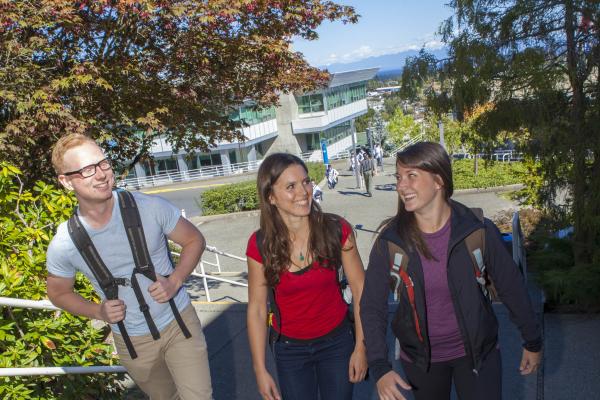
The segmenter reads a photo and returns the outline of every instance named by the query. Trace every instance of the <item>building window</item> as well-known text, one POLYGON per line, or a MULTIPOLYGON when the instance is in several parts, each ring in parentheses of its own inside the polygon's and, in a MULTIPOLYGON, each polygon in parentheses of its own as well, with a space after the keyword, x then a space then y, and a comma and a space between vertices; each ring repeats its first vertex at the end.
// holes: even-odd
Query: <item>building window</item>
POLYGON ((327 101, 328 110, 342 106, 366 98, 366 86, 364 82, 359 84, 349 85, 345 85, 333 88, 328 90, 326 95, 327 101))
POLYGON ((276 118, 276 112, 274 107, 271 107, 260 109, 254 106, 243 106, 229 115, 230 119, 234 121, 242 121, 246 124, 251 125, 259 124, 259 123, 274 119, 276 118))
POLYGON ((146 174, 148 176, 171 173, 175 173, 179 172, 177 161, 175 158, 169 158, 165 159, 160 159, 152 160, 144 162, 143 166, 146 174))
POLYGON ((315 94, 300 96, 302 97, 297 98, 298 108, 299 113, 302 114, 310 113, 323 112, 324 110, 324 105, 323 96, 320 92, 319 94, 315 94))

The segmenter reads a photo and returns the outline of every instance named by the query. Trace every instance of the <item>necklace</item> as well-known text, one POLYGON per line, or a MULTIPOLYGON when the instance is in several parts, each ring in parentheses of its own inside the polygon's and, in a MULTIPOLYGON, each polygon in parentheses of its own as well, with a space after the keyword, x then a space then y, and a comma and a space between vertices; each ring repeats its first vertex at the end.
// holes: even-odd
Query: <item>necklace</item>
POLYGON ((301 262, 305 260, 305 258, 302 252, 303 251, 300 251, 299 258, 299 259, 301 262))

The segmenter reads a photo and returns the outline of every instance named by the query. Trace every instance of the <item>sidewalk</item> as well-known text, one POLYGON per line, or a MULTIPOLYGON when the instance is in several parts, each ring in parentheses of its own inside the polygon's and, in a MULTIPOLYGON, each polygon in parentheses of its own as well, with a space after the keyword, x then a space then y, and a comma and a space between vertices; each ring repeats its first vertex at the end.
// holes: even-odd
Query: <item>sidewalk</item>
MULTIPOLYGON (((544 369, 534 376, 521 377, 518 372, 521 350, 521 340, 517 330, 509 321, 508 313, 502 305, 494 305, 500 324, 500 343, 503 360, 503 400, 529 400, 598 399, 600 391, 600 342, 597 338, 600 331, 600 316, 543 315, 542 295, 531 284, 530 291, 536 310, 545 327, 546 349, 544 369)), ((201 280, 191 278, 188 288, 203 324, 207 340, 215 400, 260 400, 255 384, 247 338, 245 315, 247 296, 246 288, 219 283, 210 283, 210 295, 217 303, 207 303, 201 280)), ((385 164, 386 173, 374 177, 373 198, 366 197, 355 188, 356 182, 350 172, 339 169, 342 174, 335 190, 324 189, 323 210, 341 215, 353 225, 362 224, 364 230, 357 230, 357 244, 365 267, 374 236, 366 230, 375 230, 383 219, 394 214, 397 206, 397 197, 392 176, 393 164, 385 164)), ((217 217, 200 217, 192 219, 207 238, 209 244, 229 253, 243 257, 248 237, 258 226, 258 211, 217 217)), ((467 205, 483 207, 486 215, 491 217, 499 211, 516 207, 513 203, 492 192, 457 193, 453 198, 467 205)), ((246 281, 245 263, 221 258, 223 270, 237 274, 233 279, 246 281)), ((355 386, 355 399, 365 400, 377 399, 374 383, 367 381, 355 386)), ((268 367, 274 374, 274 365, 269 352, 267 352, 268 367)), ((213 261, 215 256, 207 253, 206 260, 213 261)), ((393 345, 391 335, 389 339, 391 350, 393 345)))

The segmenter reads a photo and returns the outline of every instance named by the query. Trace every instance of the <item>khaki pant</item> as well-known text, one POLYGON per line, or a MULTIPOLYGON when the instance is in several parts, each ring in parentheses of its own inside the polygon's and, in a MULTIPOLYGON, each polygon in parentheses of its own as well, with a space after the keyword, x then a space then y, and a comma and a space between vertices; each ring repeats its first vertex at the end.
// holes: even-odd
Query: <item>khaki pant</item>
POLYGON ((175 400, 179 399, 188 400, 207 400, 212 399, 212 388, 208 360, 207 347, 200 321, 193 306, 189 305, 180 313, 192 336, 186 339, 175 319, 160 332, 160 338, 155 341, 150 334, 130 337, 138 357, 132 361, 121 335, 114 333, 115 346, 122 364, 136 384, 153 400, 175 400))

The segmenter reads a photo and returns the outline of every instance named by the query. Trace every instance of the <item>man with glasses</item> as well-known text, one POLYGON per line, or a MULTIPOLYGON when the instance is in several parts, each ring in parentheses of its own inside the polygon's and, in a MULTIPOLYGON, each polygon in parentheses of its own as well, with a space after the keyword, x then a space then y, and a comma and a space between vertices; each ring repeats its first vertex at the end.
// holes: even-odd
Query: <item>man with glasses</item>
POLYGON ((67 221, 61 224, 48 248, 47 257, 48 278, 47 283, 48 297, 55 305, 73 314, 104 321, 110 324, 121 362, 137 385, 153 399, 212 399, 212 392, 206 343, 198 317, 183 284, 197 264, 205 248, 204 237, 193 224, 181 217, 178 209, 162 198, 137 192, 132 193, 138 209, 149 254, 156 273, 155 283, 142 275, 136 277, 153 321, 160 334, 158 340, 154 339, 135 291, 128 282, 134 268, 134 259, 122 218, 117 193, 113 191, 114 173, 108 160, 99 146, 89 137, 77 133, 60 138, 53 150, 52 161, 62 187, 74 191, 78 204, 76 214, 101 259, 113 276, 121 282, 118 287, 118 299, 107 299, 93 273, 79 251, 68 231, 67 221), (101 304, 87 301, 74 290, 75 275, 78 271, 86 275, 102 299, 101 304), (182 247, 177 268, 172 267, 164 235, 182 247), (171 298, 191 336, 186 338, 170 306, 171 298), (133 358, 116 323, 125 327, 136 354, 133 358))

